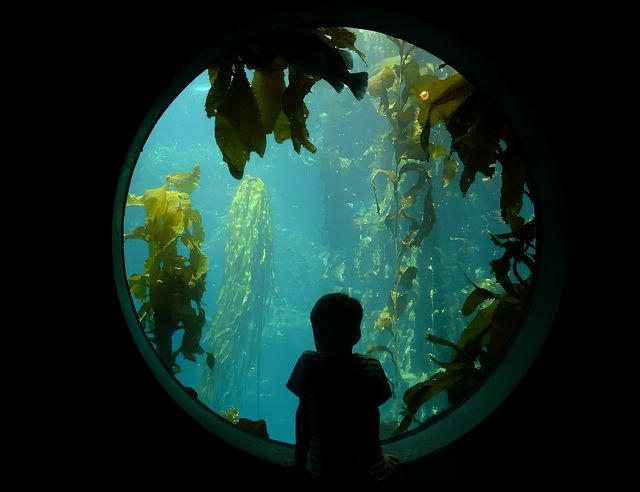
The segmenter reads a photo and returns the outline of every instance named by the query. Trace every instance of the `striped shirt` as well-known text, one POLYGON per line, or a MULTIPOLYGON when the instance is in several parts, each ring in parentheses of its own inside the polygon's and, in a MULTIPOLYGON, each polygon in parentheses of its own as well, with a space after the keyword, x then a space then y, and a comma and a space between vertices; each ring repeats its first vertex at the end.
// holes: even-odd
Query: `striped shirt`
POLYGON ((298 360, 286 387, 308 404, 309 450, 308 460, 311 473, 319 477, 328 478, 340 476, 361 476, 373 482, 388 479, 390 471, 383 457, 379 435, 380 417, 378 407, 391 397, 391 390, 385 374, 378 360, 372 357, 355 354, 336 356, 306 350, 298 360))

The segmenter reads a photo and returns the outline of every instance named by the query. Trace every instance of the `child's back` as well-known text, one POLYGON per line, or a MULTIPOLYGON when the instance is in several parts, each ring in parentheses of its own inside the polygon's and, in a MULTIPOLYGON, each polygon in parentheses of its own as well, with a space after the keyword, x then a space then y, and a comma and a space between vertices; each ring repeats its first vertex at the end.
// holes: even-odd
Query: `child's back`
POLYGON ((296 460, 299 466, 304 466, 308 458, 310 471, 316 477, 329 479, 336 478, 375 483, 387 480, 392 472, 383 456, 379 435, 379 406, 391 397, 390 387, 385 374, 378 360, 372 357, 351 353, 352 346, 360 339, 360 324, 362 317, 362 308, 359 302, 343 294, 329 294, 319 299, 311 314, 311 319, 317 351, 305 351, 299 359, 286 386, 300 399, 296 422, 296 460))
POLYGON ((350 354, 346 356, 334 356, 308 351, 300 357, 287 386, 298 397, 306 397, 309 405, 309 463, 311 472, 320 477, 349 473, 353 470, 355 474, 368 473, 373 480, 383 480, 388 473, 383 457, 379 436, 379 406, 391 397, 391 392, 385 375, 379 362, 374 358, 357 354, 350 354))

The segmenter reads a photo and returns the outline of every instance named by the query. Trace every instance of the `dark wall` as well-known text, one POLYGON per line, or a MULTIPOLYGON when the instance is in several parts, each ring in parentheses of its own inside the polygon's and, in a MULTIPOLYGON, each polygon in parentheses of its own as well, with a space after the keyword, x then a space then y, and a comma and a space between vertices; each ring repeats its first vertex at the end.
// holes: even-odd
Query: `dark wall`
MULTIPOLYGON (((235 483, 231 489, 242 489, 242 484, 258 479, 267 485, 282 480, 278 467, 248 456, 219 441, 187 416, 160 387, 141 358, 121 314, 111 269, 111 212, 121 162, 144 115, 166 85, 202 48, 249 18, 257 18, 273 10, 286 11, 282 5, 257 7, 240 6, 234 19, 222 13, 207 17, 204 11, 176 11, 147 18, 129 18, 127 13, 104 15, 101 28, 85 27, 87 31, 78 41, 86 44, 92 55, 81 64, 89 94, 84 96, 98 103, 88 109, 87 123, 93 125, 90 141, 95 150, 91 186, 99 218, 92 275, 103 280, 99 288, 91 287, 97 308, 90 313, 104 329, 96 330, 95 345, 81 354, 92 363, 82 390, 83 402, 72 419, 83 439, 76 466, 89 472, 97 482, 175 484, 187 489, 204 481, 211 488, 222 486, 223 476, 235 483)), ((565 300, 545 346, 519 387, 485 422, 451 446, 406 469, 409 479, 424 483, 424 490, 477 484, 500 488, 547 483, 557 472, 561 480, 570 479, 565 463, 573 448, 573 413, 578 410, 565 380, 575 372, 564 358, 569 347, 567 331, 568 304, 565 300)), ((387 8, 405 8, 410 15, 420 15, 467 42, 495 61, 503 76, 541 120, 552 147, 561 155, 563 151, 563 121, 548 118, 547 106, 558 107, 569 89, 560 79, 554 86, 542 83, 541 71, 547 74, 565 71, 566 56, 571 56, 568 45, 563 42, 563 25, 541 10, 511 12, 453 7, 432 9, 427 2, 410 2, 398 7, 392 2, 387 8), (505 12, 512 20, 500 19, 505 12)), ((574 289, 570 275, 567 292, 574 289)))

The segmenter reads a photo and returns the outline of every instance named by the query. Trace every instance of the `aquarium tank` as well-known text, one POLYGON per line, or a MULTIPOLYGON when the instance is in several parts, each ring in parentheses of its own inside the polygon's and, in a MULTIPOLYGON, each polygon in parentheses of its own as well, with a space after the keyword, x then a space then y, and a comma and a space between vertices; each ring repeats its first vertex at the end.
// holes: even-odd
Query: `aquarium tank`
MULTIPOLYGON (((301 352, 315 348, 308 314, 318 298, 328 292, 345 292, 363 305, 362 337, 353 350, 380 360, 394 394, 380 409, 382 442, 395 443, 426 428, 469 399, 501 363, 521 325, 536 284, 536 209, 525 154, 499 107, 455 66, 397 37, 360 29, 320 27, 283 31, 256 38, 216 58, 173 99, 143 139, 127 180, 126 203, 122 204, 121 250, 128 296, 122 305, 135 315, 134 335, 142 338, 166 374, 202 414, 246 438, 294 444, 297 398, 284 387, 301 352), (322 52, 328 62, 321 67, 310 53, 322 52)), ((358 419, 345 408, 345 419, 358 419)))

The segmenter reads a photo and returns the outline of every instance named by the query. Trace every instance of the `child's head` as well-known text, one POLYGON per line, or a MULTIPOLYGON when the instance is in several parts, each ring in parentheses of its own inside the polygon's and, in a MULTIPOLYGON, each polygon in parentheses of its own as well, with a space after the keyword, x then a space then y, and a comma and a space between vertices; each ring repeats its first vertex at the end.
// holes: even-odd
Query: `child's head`
POLYGON ((312 310, 310 316, 316 348, 319 352, 337 353, 351 352, 352 347, 360 340, 361 335, 360 326, 363 315, 363 308, 359 301, 342 293, 332 293, 323 296, 317 301, 312 310))

